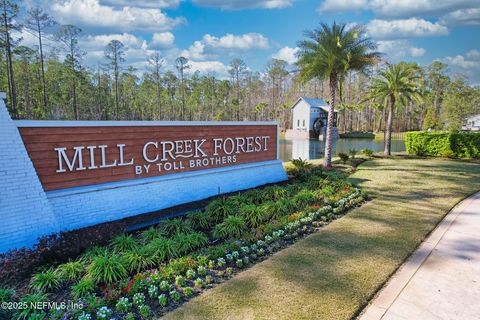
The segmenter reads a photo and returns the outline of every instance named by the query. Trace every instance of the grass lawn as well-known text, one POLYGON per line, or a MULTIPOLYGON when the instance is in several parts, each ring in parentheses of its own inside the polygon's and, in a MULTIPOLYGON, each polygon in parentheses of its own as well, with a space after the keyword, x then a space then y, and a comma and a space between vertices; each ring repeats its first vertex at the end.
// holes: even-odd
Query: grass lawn
POLYGON ((232 279, 202 294, 166 316, 168 319, 349 319, 356 316, 387 279, 413 251, 452 207, 463 198, 480 189, 480 163, 434 159, 407 159, 402 156, 391 159, 378 159, 362 164, 350 179, 372 196, 372 200, 330 224, 320 232, 309 236, 268 259, 239 274, 232 279))

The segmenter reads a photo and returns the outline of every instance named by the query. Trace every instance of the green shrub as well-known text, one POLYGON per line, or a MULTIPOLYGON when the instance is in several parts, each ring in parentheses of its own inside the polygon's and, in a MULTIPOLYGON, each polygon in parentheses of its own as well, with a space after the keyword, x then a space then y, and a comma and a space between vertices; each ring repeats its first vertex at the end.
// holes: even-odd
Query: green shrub
POLYGON ((61 280, 64 281, 74 281, 80 278, 83 274, 85 270, 85 267, 82 261, 78 260, 76 261, 70 261, 61 265, 57 268, 56 272, 61 280))
POLYGON ((146 249, 151 255, 155 257, 155 260, 160 262, 172 259, 178 257, 180 254, 177 244, 171 239, 161 238, 157 238, 152 241, 146 245, 146 249))
POLYGON ((187 215, 187 218, 190 223, 194 229, 199 230, 203 230, 207 229, 211 227, 212 223, 210 220, 208 215, 204 212, 198 210, 192 212, 187 215))
POLYGON ((142 318, 144 319, 148 319, 150 317, 151 313, 151 309, 148 305, 144 304, 139 307, 139 312, 142 318))
POLYGON ((208 237, 203 234, 204 233, 198 232, 192 232, 188 234, 178 234, 172 238, 173 242, 176 244, 178 252, 182 254, 188 253, 205 245, 208 243, 208 237))
POLYGON ((125 267, 124 263, 120 256, 112 254, 94 257, 87 268, 87 275, 97 283, 106 283, 108 284, 119 280, 127 275, 127 271, 125 267))
POLYGON ((261 191, 257 189, 250 189, 243 194, 249 202, 255 204, 259 204, 263 202, 264 200, 264 193, 261 191))
POLYGON ((94 292, 96 288, 94 280, 90 278, 86 277, 86 278, 81 279, 77 284, 72 286, 71 289, 72 295, 76 298, 80 298, 88 295, 94 292))
POLYGON ((11 301, 13 296, 15 293, 15 291, 11 289, 1 288, 0 289, 0 302, 9 302, 11 301))
POLYGON ((123 260, 124 260, 125 264, 130 272, 138 272, 148 268, 155 264, 156 260, 154 255, 148 249, 148 247, 143 246, 143 247, 125 252, 122 256, 123 260))
POLYGON ((36 293, 32 294, 28 294, 23 296, 19 301, 28 307, 24 309, 17 309, 14 315, 14 320, 27 320, 44 319, 45 313, 41 310, 33 308, 36 303, 45 302, 49 301, 48 297, 44 294, 40 293, 36 293))
POLYGON ((231 216, 231 215, 227 217, 226 216, 225 221, 217 225, 216 225, 213 231, 213 236, 218 239, 223 239, 231 237, 232 238, 240 238, 242 234, 245 230, 246 225, 245 221, 242 217, 238 216, 231 216))
POLYGON ((81 256, 82 261, 87 262, 87 263, 92 261, 92 259, 98 256, 108 255, 109 251, 107 247, 95 246, 94 246, 90 248, 81 256))
POLYGON ((158 301, 160 306, 163 307, 167 306, 168 304, 168 299, 166 295, 164 294, 162 294, 158 296, 158 301))
POLYGON ((193 288, 189 287, 187 287, 183 289, 183 292, 186 297, 190 297, 193 296, 194 293, 193 288))
POLYGON ((307 160, 303 160, 302 158, 297 158, 299 159, 292 159, 291 162, 293 166, 297 169, 303 169, 301 170, 310 169, 314 166, 307 160))
POLYGON ((223 221, 225 217, 234 214, 236 207, 232 202, 228 201, 226 197, 221 198, 213 201, 206 206, 205 211, 211 221, 218 223, 223 221))
POLYGON ((171 237, 177 234, 184 234, 188 233, 192 231, 192 227, 190 223, 187 221, 183 220, 179 218, 175 218, 173 219, 168 219, 161 223, 159 227, 160 231, 164 234, 170 237, 171 237))
POLYGON ((338 153, 338 155, 340 159, 343 163, 346 163, 348 161, 349 157, 349 155, 345 153, 338 153))
POLYGON ((138 246, 138 244, 134 238, 130 235, 123 234, 116 237, 110 242, 110 244, 112 248, 115 252, 117 252, 121 253, 125 251, 135 250, 138 246))
POLYGON ((164 236, 164 235, 158 228, 151 226, 153 227, 148 228, 148 229, 141 232, 140 237, 143 241, 145 243, 147 243, 156 239, 165 237, 164 236))
POLYGON ((406 145, 407 153, 415 155, 426 156, 461 157, 459 158, 480 158, 480 132, 408 132, 406 135, 406 145))
POLYGON ((53 268, 49 268, 42 271, 33 275, 31 279, 30 286, 34 291, 39 292, 49 292, 59 287, 60 281, 58 274, 55 272, 53 268))
POLYGON ((239 208, 239 215, 244 218, 244 219, 249 226, 253 227, 257 227, 265 220, 267 216, 266 211, 265 211, 261 209, 263 208, 253 204, 246 204, 239 208))
POLYGON ((294 197, 292 201, 295 203, 298 208, 303 208, 307 206, 312 203, 315 199, 315 194, 311 191, 307 189, 303 189, 297 193, 294 197))
POLYGON ((285 198, 289 195, 288 194, 287 190, 281 187, 277 186, 274 186, 266 188, 263 191, 263 197, 264 201, 277 201, 285 198))
POLYGON ((363 155, 364 155, 369 158, 373 156, 373 150, 366 148, 362 150, 363 155))

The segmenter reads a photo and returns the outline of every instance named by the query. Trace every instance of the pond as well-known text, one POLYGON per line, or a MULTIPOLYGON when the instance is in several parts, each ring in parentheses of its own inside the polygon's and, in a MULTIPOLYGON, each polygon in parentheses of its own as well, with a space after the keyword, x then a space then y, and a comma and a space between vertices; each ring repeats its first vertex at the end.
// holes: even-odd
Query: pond
MULTIPOLYGON (((308 139, 289 140, 281 139, 280 142, 279 151, 280 159, 284 161, 288 161, 299 158, 311 160, 312 159, 321 159, 324 155, 325 142, 314 139, 306 140, 308 139)), ((339 153, 349 153, 349 150, 354 149, 360 153, 361 150, 367 148, 372 150, 375 152, 379 152, 384 150, 384 139, 358 139, 360 138, 352 139, 346 138, 344 139, 338 139, 333 141, 333 155, 337 155, 339 153)), ((392 139, 392 152, 402 152, 406 150, 405 144, 405 140, 392 139)))

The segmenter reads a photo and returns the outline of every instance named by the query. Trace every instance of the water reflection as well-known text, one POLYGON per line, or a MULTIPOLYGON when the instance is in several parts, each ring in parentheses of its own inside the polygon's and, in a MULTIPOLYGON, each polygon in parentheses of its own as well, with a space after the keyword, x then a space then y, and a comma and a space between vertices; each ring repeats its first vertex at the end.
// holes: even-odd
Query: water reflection
MULTIPOLYGON (((296 140, 280 140, 280 160, 287 161, 300 158, 305 159, 318 159, 324 157, 324 149, 325 145, 324 142, 314 139, 309 140, 303 139, 296 140)), ((349 153, 349 150, 354 149, 360 152, 360 150, 368 148, 376 152, 383 151, 384 147, 384 141, 376 139, 339 139, 334 141, 333 146, 333 154, 336 155, 339 153, 349 153)), ((405 140, 392 140, 392 152, 401 152, 406 150, 405 144, 405 140)))

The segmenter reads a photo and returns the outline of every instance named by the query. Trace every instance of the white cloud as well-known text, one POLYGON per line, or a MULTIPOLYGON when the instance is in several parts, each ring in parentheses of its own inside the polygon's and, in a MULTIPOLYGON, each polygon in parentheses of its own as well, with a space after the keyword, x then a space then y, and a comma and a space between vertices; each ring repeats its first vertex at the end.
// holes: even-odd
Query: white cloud
POLYGON ((448 28, 437 23, 433 23, 423 19, 411 18, 410 19, 390 20, 392 21, 374 19, 367 24, 368 33, 373 37, 379 39, 393 39, 413 37, 439 36, 448 34, 448 28))
POLYGON ((377 41, 378 47, 378 51, 386 54, 388 60, 392 62, 396 62, 404 60, 406 56, 415 57, 423 56, 427 51, 423 48, 418 48, 413 46, 409 41, 405 40, 391 40, 387 41, 377 41))
POLYGON ((190 59, 203 60, 215 57, 220 53, 227 51, 247 51, 253 49, 269 49, 269 39, 258 33, 245 33, 247 34, 239 35, 227 34, 221 37, 216 37, 209 34, 204 35, 202 39, 194 42, 188 49, 183 51, 182 55, 190 59))
POLYGON ((101 2, 108 5, 117 6, 132 6, 133 4, 137 7, 154 8, 177 8, 181 1, 182 0, 135 0, 134 2, 127 0, 104 0, 101 2))
POLYGON ((441 60, 449 65, 457 67, 464 69, 480 69, 480 61, 477 57, 477 59, 471 59, 467 56, 459 55, 455 55, 457 56, 448 56, 441 60))
POLYGON ((74 24, 84 28, 89 28, 92 32, 98 28, 105 28, 123 31, 162 31, 169 30, 185 21, 185 18, 171 18, 158 9, 134 7, 125 6, 120 8, 117 8, 100 4, 99 0, 67 0, 62 2, 56 2, 51 5, 51 11, 58 22, 65 24, 74 24))
POLYGON ((331 12, 341 12, 365 10, 372 11, 377 15, 395 17, 417 16, 422 15, 439 16, 452 11, 461 9, 474 8, 478 7, 478 0, 325 0, 320 6, 318 10, 322 13, 331 12))
POLYGON ((446 25, 480 25, 480 8, 471 8, 467 9, 462 9, 451 12, 441 17, 440 22, 446 25))
POLYGON ((289 64, 293 64, 297 61, 297 57, 294 55, 298 52, 299 48, 298 47, 292 48, 291 48, 287 46, 282 48, 277 52, 273 54, 272 53, 272 58, 283 60, 289 63, 289 64))
POLYGON ((196 71, 198 71, 202 73, 211 73, 216 75, 221 78, 228 78, 228 68, 226 65, 219 61, 189 61, 188 65, 191 67, 188 70, 189 73, 193 73, 196 71))
POLYGON ((175 38, 173 34, 170 32, 164 32, 160 33, 154 33, 152 37, 152 41, 149 43, 149 47, 152 48, 169 48, 173 46, 175 38))
POLYGON ((222 9, 233 10, 256 8, 274 9, 281 8, 289 7, 293 4, 294 0, 193 0, 192 2, 200 6, 213 7, 217 7, 222 9))
POLYGON ((425 55, 426 51, 424 48, 421 48, 411 47, 409 50, 411 56, 414 57, 420 57, 425 55))
POLYGON ((468 51, 462 55, 448 56, 444 58, 438 60, 447 64, 448 64, 452 74, 457 75, 462 75, 468 77, 471 83, 476 84, 478 87, 480 84, 480 51, 475 49, 468 51))

